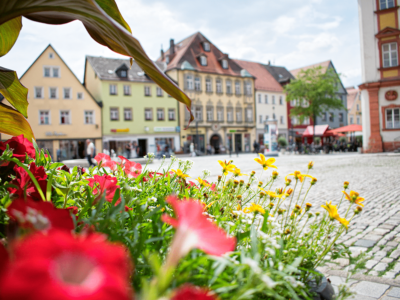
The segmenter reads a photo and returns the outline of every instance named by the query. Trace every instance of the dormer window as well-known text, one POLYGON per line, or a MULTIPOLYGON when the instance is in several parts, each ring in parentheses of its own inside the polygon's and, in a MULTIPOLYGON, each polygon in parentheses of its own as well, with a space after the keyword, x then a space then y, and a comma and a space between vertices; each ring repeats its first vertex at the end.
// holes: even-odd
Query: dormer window
POLYGON ((127 71, 125 70, 121 70, 120 73, 120 77, 122 77, 126 78, 127 76, 127 71))
POLYGON ((115 70, 115 74, 116 73, 118 77, 123 78, 127 78, 128 73, 128 69, 129 69, 126 65, 125 63, 123 64, 115 70))
POLYGON ((393 0, 382 0, 378 1, 380 2, 380 10, 382 10, 394 7, 395 5, 395 1, 393 0))
POLYGON ((167 55, 165 60, 167 65, 168 63, 169 65, 170 60, 169 55, 167 55))
POLYGON ((200 57, 200 62, 202 66, 207 66, 207 57, 203 55, 201 56, 200 57))
POLYGON ((210 43, 206 42, 204 42, 203 45, 204 52, 205 51, 209 52, 210 50, 210 43))
POLYGON ((228 61, 225 59, 223 59, 222 62, 222 66, 224 69, 228 69, 228 61))

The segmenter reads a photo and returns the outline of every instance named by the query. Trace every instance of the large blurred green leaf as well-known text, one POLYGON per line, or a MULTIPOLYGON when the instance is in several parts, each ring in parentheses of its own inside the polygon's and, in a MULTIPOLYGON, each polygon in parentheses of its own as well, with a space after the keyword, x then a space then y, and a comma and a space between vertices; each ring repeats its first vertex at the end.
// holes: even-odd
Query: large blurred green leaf
MULTIPOLYGON (((103 45, 118 53, 134 58, 138 64, 149 77, 170 95, 179 101, 185 104, 190 112, 191 101, 185 93, 170 79, 161 71, 157 67, 147 55, 141 46, 138 40, 131 35, 131 30, 121 15, 114 0, 17 0, 9 0, 5 1, 0 1, 0 25, 16 17, 23 16, 34 21, 50 24, 62 24, 70 22, 77 19, 81 21, 92 38, 103 45)), ((190 122, 195 118, 191 115, 190 122)))
POLYGON ((28 118, 27 111, 28 104, 27 97, 28 89, 22 85, 18 79, 16 72, 5 68, 0 67, 0 92, 11 105, 15 107, 24 117, 28 118))
POLYGON ((22 27, 21 17, 20 16, 18 17, 13 19, 7 22, 0 25, 0 57, 3 56, 8 53, 13 46, 17 39, 19 35, 19 33, 22 27))
POLYGON ((31 141, 34 135, 30 126, 26 119, 22 116, 23 115, 9 106, 0 103, 0 132, 3 133, 14 136, 17 136, 24 133, 24 137, 31 141))

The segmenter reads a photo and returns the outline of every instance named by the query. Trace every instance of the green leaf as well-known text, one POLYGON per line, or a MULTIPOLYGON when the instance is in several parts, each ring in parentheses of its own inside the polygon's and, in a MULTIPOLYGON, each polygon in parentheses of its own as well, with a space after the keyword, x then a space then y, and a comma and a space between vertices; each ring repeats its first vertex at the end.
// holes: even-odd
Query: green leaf
POLYGON ((26 118, 28 117, 27 112, 28 103, 27 99, 28 89, 21 84, 17 76, 16 72, 5 68, 0 67, 0 92, 11 105, 17 110, 26 118))
MULTIPOLYGON (((96 41, 101 44, 116 52, 133 58, 148 76, 168 94, 180 102, 186 105, 189 111, 191 107, 191 101, 187 95, 166 75, 161 71, 158 68, 147 55, 137 39, 131 35, 131 30, 121 15, 114 0, 32 0, 28 1, 24 0, 7 0, 7 5, 0 6, 0 25, 16 17, 23 16, 31 20, 43 23, 52 24, 64 24, 76 20, 80 20, 83 24, 91 37, 96 41)), ((189 123, 194 119, 192 113, 189 123)))
POLYGON ((0 37, 1 35, 0 44, 0 57, 1 57, 8 53, 11 49, 15 43, 19 35, 22 25, 21 16, 18 17, 13 19, 12 19, 7 22, 0 25, 0 37))
POLYGON ((35 138, 32 130, 29 124, 22 114, 15 110, 9 106, 0 103, 0 132, 8 135, 17 136, 23 134, 28 140, 32 140, 32 138, 35 138))

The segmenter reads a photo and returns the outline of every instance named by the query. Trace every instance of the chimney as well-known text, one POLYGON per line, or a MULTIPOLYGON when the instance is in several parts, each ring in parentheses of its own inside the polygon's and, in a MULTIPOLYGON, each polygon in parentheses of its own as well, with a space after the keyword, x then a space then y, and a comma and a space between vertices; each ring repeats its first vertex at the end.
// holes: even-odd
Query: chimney
POLYGON ((271 63, 269 59, 268 64, 269 66, 271 63))
POLYGON ((169 54, 172 55, 176 52, 175 51, 174 39, 170 39, 170 50, 169 54))
POLYGON ((164 60, 164 52, 161 46, 161 60, 164 60))

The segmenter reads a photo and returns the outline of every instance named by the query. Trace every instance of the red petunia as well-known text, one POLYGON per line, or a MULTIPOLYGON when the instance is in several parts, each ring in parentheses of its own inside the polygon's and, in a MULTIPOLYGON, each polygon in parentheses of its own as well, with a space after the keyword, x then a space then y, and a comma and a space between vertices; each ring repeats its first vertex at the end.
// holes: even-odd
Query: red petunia
MULTIPOLYGON (((31 158, 35 158, 35 150, 31 142, 27 139, 21 134, 21 135, 13 137, 10 139, 4 142, 0 142, 0 156, 6 149, 8 144, 9 148, 13 151, 13 157, 17 158, 19 161, 24 162, 25 160, 26 154, 31 158)), ((1 165, 5 166, 9 163, 4 163, 1 165)))
POLYGON ((61 209, 55 208, 51 202, 35 201, 27 199, 26 201, 20 198, 13 201, 8 207, 8 215, 18 223, 22 227, 46 232, 52 229, 59 229, 69 231, 73 230, 74 226, 72 218, 68 209, 61 209))
POLYGON ((117 170, 117 166, 118 164, 113 160, 112 160, 110 156, 103 153, 98 153, 95 157, 94 159, 100 164, 100 162, 103 167, 107 167, 109 168, 113 171, 117 170))
POLYGON ((216 185, 217 184, 213 183, 210 188, 213 192, 214 191, 216 190, 216 185))
POLYGON ((202 289, 198 287, 193 286, 189 284, 180 287, 175 291, 171 300, 215 300, 217 299, 215 295, 211 294, 207 289, 202 289))
MULTIPOLYGON (((29 199, 38 201, 42 200, 38 191, 36 187, 32 181, 28 173, 21 167, 14 165, 14 170, 16 174, 16 178, 11 181, 10 183, 18 187, 16 188, 11 187, 7 189, 13 197, 20 198, 24 198, 24 191, 26 194, 26 198, 29 199)), ((37 167, 34 162, 30 164, 30 171, 36 179, 44 195, 47 188, 47 175, 43 166, 37 167)))
POLYGON ((108 243, 103 236, 95 233, 87 235, 76 236, 60 231, 53 231, 47 235, 36 233, 14 244, 12 259, 5 268, 0 285, 0 299, 17 300, 40 300, 105 300, 114 299, 127 300, 132 299, 132 293, 129 287, 129 276, 132 268, 124 246, 108 243))
POLYGON ((167 265, 172 266, 176 265, 180 258, 184 257, 191 249, 198 248, 211 255, 221 256, 226 253, 234 250, 236 243, 236 238, 227 236, 226 232, 221 229, 207 218, 203 213, 203 206, 200 202, 192 200, 180 200, 175 196, 169 196, 166 201, 171 204, 177 216, 176 220, 165 213, 162 217, 162 221, 171 225, 177 229, 168 259, 167 260, 167 265))
POLYGON ((142 172, 142 166, 140 163, 136 163, 132 161, 130 161, 124 157, 122 156, 118 156, 121 160, 121 164, 124 171, 128 178, 137 178, 142 172))
POLYGON ((105 191, 106 194, 104 198, 108 201, 112 203, 114 195, 116 191, 121 186, 117 185, 117 178, 109 175, 105 175, 99 176, 100 175, 95 175, 91 178, 85 179, 89 181, 89 186, 93 188, 93 194, 97 196, 96 197, 94 203, 97 203, 101 198, 105 191))

